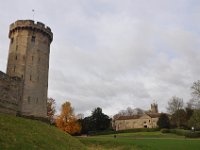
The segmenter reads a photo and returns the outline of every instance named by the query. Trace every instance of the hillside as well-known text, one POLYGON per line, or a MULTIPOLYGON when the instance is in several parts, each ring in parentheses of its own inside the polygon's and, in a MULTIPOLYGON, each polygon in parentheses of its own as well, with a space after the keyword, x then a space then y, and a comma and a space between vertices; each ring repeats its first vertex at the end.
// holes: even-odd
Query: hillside
POLYGON ((44 123, 38 121, 21 118, 3 114, 0 114, 0 149, 7 149, 11 150, 13 149, 17 150, 26 149, 46 149, 51 150, 49 149, 58 150, 82 150, 86 149, 84 145, 81 143, 75 138, 65 133, 54 127, 44 123))

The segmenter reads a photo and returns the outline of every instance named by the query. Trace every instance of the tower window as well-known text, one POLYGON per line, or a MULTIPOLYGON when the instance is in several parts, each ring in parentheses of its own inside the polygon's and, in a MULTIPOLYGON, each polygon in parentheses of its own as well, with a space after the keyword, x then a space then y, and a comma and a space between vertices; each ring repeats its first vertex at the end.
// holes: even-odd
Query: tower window
POLYGON ((18 45, 16 45, 16 52, 18 49, 18 45))
POLYGON ((15 60, 17 60, 17 54, 15 57, 15 60))
POLYGON ((32 35, 31 41, 34 42, 35 42, 35 38, 37 37, 33 36, 32 35))
POLYGON ((22 80, 23 79, 23 75, 21 75, 22 80))
POLYGON ((30 74, 30 82, 32 80, 32 76, 30 74))

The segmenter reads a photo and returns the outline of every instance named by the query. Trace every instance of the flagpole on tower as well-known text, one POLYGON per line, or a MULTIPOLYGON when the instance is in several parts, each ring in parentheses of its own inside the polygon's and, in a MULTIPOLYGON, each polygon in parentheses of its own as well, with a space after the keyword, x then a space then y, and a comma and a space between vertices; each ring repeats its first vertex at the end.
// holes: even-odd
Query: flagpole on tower
POLYGON ((33 17, 33 21, 35 21, 35 17, 34 19, 35 15, 35 11, 36 10, 32 9, 33 17))

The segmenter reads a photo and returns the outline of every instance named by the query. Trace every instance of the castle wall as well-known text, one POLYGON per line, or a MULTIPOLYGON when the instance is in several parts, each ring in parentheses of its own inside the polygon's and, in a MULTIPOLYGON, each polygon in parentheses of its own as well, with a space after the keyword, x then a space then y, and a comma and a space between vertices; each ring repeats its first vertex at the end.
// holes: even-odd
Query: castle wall
POLYGON ((12 78, 10 77, 6 74, 0 71, 0 113, 4 113, 11 114, 17 115, 15 114, 20 110, 18 110, 20 103, 20 98, 22 85, 22 81, 18 78, 12 78))

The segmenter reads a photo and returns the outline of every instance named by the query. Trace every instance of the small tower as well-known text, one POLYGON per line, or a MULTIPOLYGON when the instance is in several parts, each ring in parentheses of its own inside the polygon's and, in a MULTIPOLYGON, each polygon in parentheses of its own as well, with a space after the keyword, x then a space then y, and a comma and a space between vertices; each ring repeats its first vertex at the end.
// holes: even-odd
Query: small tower
POLYGON ((151 104, 151 113, 158 113, 158 105, 156 103, 152 103, 154 104, 151 104))
POLYGON ((10 25, 10 29, 9 34, 10 42, 8 59, 7 68, 7 74, 12 77, 16 76, 21 78, 23 83, 22 90, 22 94, 19 101, 19 112, 23 115, 27 116, 46 117, 47 115, 47 101, 48 79, 49 62, 50 44, 53 39, 53 34, 51 31, 51 29, 40 22, 35 23, 34 21, 30 20, 19 20, 14 23, 10 25))

